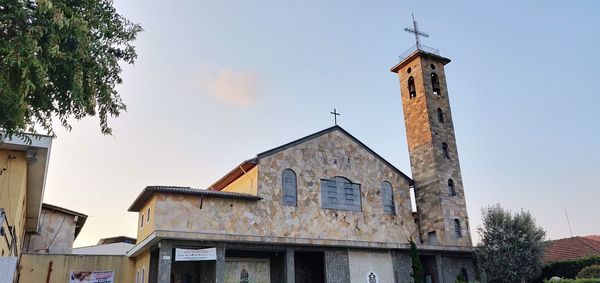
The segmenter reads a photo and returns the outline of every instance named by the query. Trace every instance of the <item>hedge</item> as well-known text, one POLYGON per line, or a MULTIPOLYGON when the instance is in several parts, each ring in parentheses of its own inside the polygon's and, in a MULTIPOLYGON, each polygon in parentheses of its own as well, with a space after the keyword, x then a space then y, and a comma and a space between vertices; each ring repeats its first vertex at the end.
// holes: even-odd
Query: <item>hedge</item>
POLYGON ((600 283, 600 279, 560 279, 562 280, 554 281, 544 280, 544 283, 600 283))
POLYGON ((581 270, 582 269, 587 266, 600 264, 600 256, 594 256, 590 257, 572 260, 557 261, 549 264, 545 265, 542 270, 542 274, 538 282, 542 282, 544 279, 548 279, 554 276, 557 276, 563 278, 570 278, 574 279, 581 270))

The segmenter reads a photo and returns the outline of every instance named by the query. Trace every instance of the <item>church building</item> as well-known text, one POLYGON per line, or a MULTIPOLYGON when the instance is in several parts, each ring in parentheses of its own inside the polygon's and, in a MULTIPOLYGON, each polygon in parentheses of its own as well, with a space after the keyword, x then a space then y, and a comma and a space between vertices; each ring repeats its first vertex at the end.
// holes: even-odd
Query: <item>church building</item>
POLYGON ((472 243, 444 67, 451 61, 418 43, 391 71, 398 74, 412 175, 405 174, 340 126, 333 126, 264 152, 242 162, 206 189, 168 186, 147 186, 130 206, 129 211, 139 213, 137 244, 127 255, 135 262, 135 282, 174 282, 178 283, 203 282, 231 283, 306 282, 366 282, 371 283, 412 282, 408 240, 413 239, 417 244, 427 282, 453 283, 459 276, 468 281, 475 281, 472 243), (417 212, 412 211, 410 189, 414 189, 417 212))

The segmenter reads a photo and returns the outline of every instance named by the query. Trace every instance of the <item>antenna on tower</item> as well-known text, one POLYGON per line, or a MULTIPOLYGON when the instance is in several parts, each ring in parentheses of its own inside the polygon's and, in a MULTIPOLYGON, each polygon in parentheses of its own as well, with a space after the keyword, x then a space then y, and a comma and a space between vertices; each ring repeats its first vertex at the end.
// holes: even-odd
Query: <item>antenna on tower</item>
POLYGON ((571 236, 572 237, 574 236, 573 233, 570 222, 567 212, 566 208, 565 211, 565 213, 568 225, 570 230, 571 236))

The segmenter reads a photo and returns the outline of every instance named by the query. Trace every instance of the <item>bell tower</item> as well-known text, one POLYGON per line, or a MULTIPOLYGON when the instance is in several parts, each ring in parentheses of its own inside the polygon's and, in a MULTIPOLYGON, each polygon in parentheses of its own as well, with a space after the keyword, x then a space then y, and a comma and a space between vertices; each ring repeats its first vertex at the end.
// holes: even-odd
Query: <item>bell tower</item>
MULTIPOLYGON (((450 106, 444 67, 451 60, 439 55, 439 51, 422 45, 418 42, 401 57, 401 61, 390 70, 398 74, 400 81, 401 96, 411 164, 420 230, 421 243, 429 245, 472 246, 464 191, 450 106)), ((414 20, 414 29, 406 28, 408 32, 415 33, 416 37, 428 35, 419 31, 414 20)))

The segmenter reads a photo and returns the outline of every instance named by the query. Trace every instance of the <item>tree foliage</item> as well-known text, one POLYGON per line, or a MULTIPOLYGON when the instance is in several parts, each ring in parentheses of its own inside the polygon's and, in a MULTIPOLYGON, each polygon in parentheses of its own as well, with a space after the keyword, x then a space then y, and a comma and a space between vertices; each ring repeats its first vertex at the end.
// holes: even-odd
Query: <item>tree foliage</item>
POLYGON ((420 260, 415 242, 411 239, 409 239, 410 248, 409 255, 411 259, 412 265, 412 271, 411 276, 414 280, 414 283, 424 283, 424 273, 423 266, 420 260))
POLYGON ((496 205, 483 209, 483 227, 477 229, 482 240, 476 249, 477 259, 486 275, 489 282, 521 282, 537 278, 541 273, 543 262, 543 243, 545 236, 545 232, 542 228, 537 226, 534 219, 529 212, 523 211, 515 214, 503 209, 500 205, 496 205))
POLYGON ((115 89, 116 85, 122 83, 120 62, 133 64, 137 56, 132 42, 141 30, 141 26, 133 23, 117 13, 110 0, 1 0, 0 5, 0 129, 8 135, 21 134, 26 131, 35 132, 34 126, 39 126, 49 134, 53 133, 52 120, 55 116, 64 127, 70 130, 69 118, 80 119, 87 116, 99 115, 101 132, 110 135, 111 130, 107 122, 108 116, 116 117, 127 108, 115 89))

